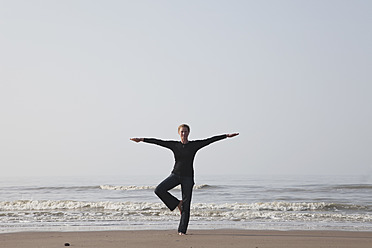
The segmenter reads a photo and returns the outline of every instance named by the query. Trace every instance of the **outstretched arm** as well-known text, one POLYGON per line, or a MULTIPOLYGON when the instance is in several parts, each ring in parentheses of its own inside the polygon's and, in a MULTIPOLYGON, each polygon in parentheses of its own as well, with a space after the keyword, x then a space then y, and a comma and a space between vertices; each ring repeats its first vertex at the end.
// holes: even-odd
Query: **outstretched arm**
POLYGON ((238 133, 233 133, 231 134, 226 134, 214 136, 210 138, 202 140, 198 140, 198 149, 200 149, 210 144, 223 139, 227 138, 231 138, 236 136, 240 134, 238 133))
POLYGON ((228 138, 231 138, 236 136, 240 134, 238 133, 234 133, 230 134, 226 134, 227 139, 228 138))
POLYGON ((129 139, 137 143, 139 142, 143 142, 158 145, 167 148, 172 149, 173 145, 175 141, 166 141, 158 139, 152 138, 131 138, 129 139))

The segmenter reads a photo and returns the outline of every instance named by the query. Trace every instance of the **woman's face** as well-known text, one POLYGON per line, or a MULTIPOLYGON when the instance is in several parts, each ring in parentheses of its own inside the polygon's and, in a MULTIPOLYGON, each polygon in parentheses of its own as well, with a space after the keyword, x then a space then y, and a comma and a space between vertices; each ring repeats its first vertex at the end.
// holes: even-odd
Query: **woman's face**
POLYGON ((186 127, 181 127, 179 131, 179 134, 181 138, 181 140, 186 141, 188 140, 189 132, 188 128, 186 127))

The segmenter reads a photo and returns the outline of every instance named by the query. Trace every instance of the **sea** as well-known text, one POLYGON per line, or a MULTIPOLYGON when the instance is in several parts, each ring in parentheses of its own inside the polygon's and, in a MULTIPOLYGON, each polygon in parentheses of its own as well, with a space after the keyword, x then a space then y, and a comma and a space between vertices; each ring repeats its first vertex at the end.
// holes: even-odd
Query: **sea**
MULTIPOLYGON (((279 176, 227 175, 203 175, 195 177, 189 229, 237 229, 272 230, 332 230, 355 231, 372 231, 372 178, 368 176, 318 176, 295 176, 283 175, 279 176)), ((50 177, 7 178, 0 181, 0 233, 28 231, 89 231, 112 230, 152 230, 177 229, 180 215, 178 210, 170 211, 157 197, 153 192, 157 184, 167 176, 118 176, 50 177)), ((181 194, 180 187, 170 191, 178 198, 181 194)))

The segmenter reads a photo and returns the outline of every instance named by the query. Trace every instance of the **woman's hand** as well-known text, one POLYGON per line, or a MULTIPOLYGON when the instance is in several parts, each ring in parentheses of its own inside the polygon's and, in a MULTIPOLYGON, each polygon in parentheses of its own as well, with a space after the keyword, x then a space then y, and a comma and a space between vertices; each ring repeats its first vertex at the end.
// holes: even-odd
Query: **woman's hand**
POLYGON ((139 142, 143 141, 145 139, 143 138, 130 138, 130 140, 131 140, 138 143, 139 142))
POLYGON ((231 138, 236 136, 240 134, 238 133, 234 133, 230 134, 226 134, 227 139, 228 138, 231 138))

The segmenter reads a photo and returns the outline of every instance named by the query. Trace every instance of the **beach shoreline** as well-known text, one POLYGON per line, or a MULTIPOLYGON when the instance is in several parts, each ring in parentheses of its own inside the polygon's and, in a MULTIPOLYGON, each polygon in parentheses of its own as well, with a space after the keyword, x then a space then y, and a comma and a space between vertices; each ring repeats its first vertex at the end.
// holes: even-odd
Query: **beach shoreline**
MULTIPOLYGON (((372 205, 370 199, 372 189, 371 184, 361 183, 357 177, 312 177, 307 176, 301 177, 284 176, 259 178, 243 175, 234 177, 216 176, 200 177, 193 193, 191 208, 190 229, 236 229, 259 230, 325 230, 348 231, 372 231, 372 205)), ((65 178, 51 178, 23 180, 8 180, 0 181, 0 233, 30 231, 77 231, 166 230, 176 228, 179 223, 179 211, 170 211, 156 196, 153 191, 158 179, 141 176, 85 178, 72 177, 65 178)), ((173 193, 180 198, 180 189, 174 189, 173 193)))
POLYGON ((184 236, 179 236, 175 230, 144 230, 122 231, 94 231, 60 232, 26 232, 4 233, 0 233, 0 241, 2 247, 13 248, 46 247, 50 248, 70 246, 71 247, 103 247, 108 248, 131 247, 141 248, 148 247, 203 247, 207 248, 212 247, 252 247, 256 248, 267 247, 305 248, 309 247, 351 247, 366 248, 372 247, 372 232, 356 231, 290 231, 252 230, 232 229, 200 230, 189 230, 188 235, 184 236))

